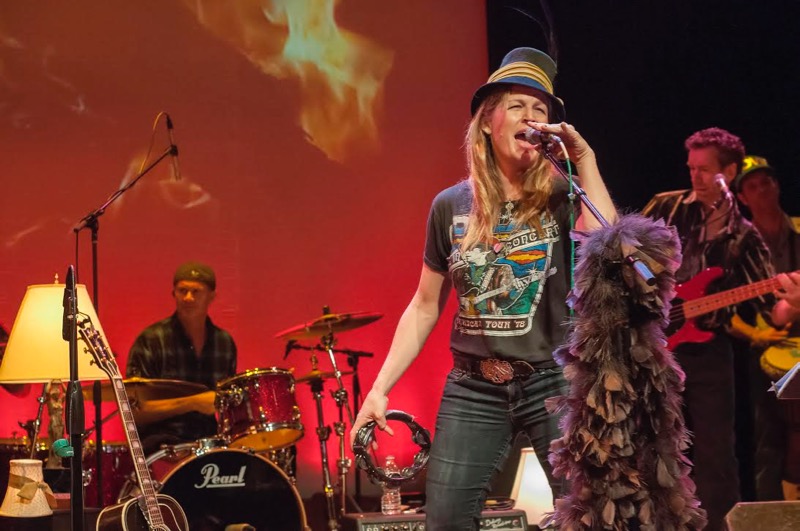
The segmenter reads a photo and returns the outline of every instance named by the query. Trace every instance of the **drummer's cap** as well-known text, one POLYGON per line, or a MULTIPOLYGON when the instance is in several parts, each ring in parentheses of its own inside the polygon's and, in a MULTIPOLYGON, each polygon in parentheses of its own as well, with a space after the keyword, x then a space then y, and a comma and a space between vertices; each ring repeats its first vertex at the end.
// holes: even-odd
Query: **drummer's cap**
POLYGON ((195 281, 205 283, 211 291, 215 291, 216 287, 216 279, 215 274, 212 268, 202 263, 194 261, 190 261, 179 266, 175 272, 173 282, 173 286, 182 281, 195 281))

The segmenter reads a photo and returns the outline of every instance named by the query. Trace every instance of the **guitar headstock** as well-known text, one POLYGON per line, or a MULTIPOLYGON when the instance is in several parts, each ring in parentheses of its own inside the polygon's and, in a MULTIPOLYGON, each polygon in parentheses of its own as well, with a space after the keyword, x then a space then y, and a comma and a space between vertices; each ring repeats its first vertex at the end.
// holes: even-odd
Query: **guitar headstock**
POLYGON ((120 377, 120 371, 113 354, 106 344, 104 339, 88 318, 84 318, 78 322, 78 332, 85 345, 84 351, 92 355, 94 363, 101 369, 111 378, 120 377))

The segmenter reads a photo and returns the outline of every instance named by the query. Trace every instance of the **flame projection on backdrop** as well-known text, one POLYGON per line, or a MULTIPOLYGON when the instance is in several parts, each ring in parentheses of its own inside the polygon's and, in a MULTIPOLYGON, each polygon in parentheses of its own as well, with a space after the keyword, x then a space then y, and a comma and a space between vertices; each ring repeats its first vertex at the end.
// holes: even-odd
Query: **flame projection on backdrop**
POLYGON ((393 53, 370 39, 338 27, 334 15, 336 0, 313 0, 300 2, 291 0, 246 0, 233 4, 211 0, 184 0, 185 4, 203 25, 218 37, 230 43, 265 74, 280 79, 297 78, 301 84, 302 104, 299 121, 310 143, 318 148, 331 160, 343 163, 357 151, 375 151, 379 146, 376 115, 379 111, 384 81, 392 66, 393 53))
MULTIPOLYGON (((370 116, 334 126, 349 133, 345 163, 338 163, 308 141, 300 125, 302 105, 315 89, 317 112, 333 108, 338 89, 324 88, 321 68, 311 60, 299 67, 312 69, 308 87, 281 56, 293 29, 276 21, 284 6, 270 7, 270 19, 256 3, 228 2, 220 11, 252 9, 249 14, 230 13, 230 36, 241 29, 239 18, 260 22, 247 38, 260 43, 247 48, 244 37, 233 43, 205 25, 183 0, 68 2, 44 0, 37 2, 5 2, 0 10, 0 35, 13 36, 11 48, 0 40, 0 143, 5 149, 0 216, 0 322, 10 328, 27 285, 49 281, 75 259, 83 282, 92 282, 89 231, 80 236, 78 259, 72 226, 138 171, 158 110, 172 113, 183 179, 174 181, 168 158, 128 191, 101 219, 99 237, 99 311, 112 348, 122 365, 135 338, 146 325, 171 314, 170 281, 177 264, 192 259, 204 260, 216 269, 220 288, 212 310, 213 322, 231 332, 239 348, 238 371, 276 366, 303 375, 311 370, 310 356, 297 352, 283 360, 285 343, 274 338, 274 333, 315 317, 326 303, 338 312, 365 311, 384 313, 382 321, 341 336, 339 347, 375 352, 359 366, 362 391, 371 384, 381 365, 396 323, 416 285, 428 205, 437 192, 463 176, 462 133, 473 88, 486 81, 485 7, 482 2, 412 0, 390 3, 367 0, 341 0, 331 5, 339 26, 392 52, 384 70, 368 70, 379 86, 374 100, 361 99, 370 116), (273 59, 275 73, 268 74, 247 57, 250 47, 273 59), (366 123, 377 128, 380 151, 363 153, 366 123)), ((439 391, 448 369, 447 322, 432 334, 428 350, 393 391, 392 404, 418 416, 421 425, 433 430, 439 391)), ((309 385, 298 385, 295 394, 307 435, 297 443, 297 486, 304 498, 320 492, 322 480, 315 404, 309 385)), ((18 423, 36 416, 35 390, 21 398, 0 389, 0 438, 12 437, 18 423)), ((392 451, 401 464, 411 459, 407 437, 388 437, 380 452, 392 451)), ((125 439, 117 416, 107 422, 103 434, 108 442, 125 439)), ((164 121, 155 127, 154 156, 168 146, 164 121)), ((337 418, 335 402, 324 398, 325 420, 329 425, 337 418)), ((341 91, 357 105, 357 87, 343 85, 341 91)), ((94 419, 94 406, 87 400, 87 425, 94 419)), ((378 490, 362 476, 365 493, 378 490)), ((104 402, 101 416, 110 414, 114 406, 104 402)), ((332 370, 329 360, 320 359, 321 370, 332 370)), ((329 456, 336 450, 333 434, 328 444, 329 456)), ((199 11, 210 21, 209 8, 199 11)), ((344 383, 352 391, 352 375, 344 383)))

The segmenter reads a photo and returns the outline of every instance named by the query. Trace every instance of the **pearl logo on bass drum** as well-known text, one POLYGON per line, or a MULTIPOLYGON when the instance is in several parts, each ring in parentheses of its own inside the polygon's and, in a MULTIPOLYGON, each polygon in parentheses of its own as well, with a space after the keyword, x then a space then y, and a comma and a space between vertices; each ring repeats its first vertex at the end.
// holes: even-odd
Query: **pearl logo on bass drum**
POLYGON ((246 466, 241 467, 238 474, 232 475, 219 475, 219 467, 214 463, 209 463, 201 468, 201 474, 203 478, 202 483, 193 485, 196 489, 211 488, 236 488, 245 486, 245 479, 246 466))

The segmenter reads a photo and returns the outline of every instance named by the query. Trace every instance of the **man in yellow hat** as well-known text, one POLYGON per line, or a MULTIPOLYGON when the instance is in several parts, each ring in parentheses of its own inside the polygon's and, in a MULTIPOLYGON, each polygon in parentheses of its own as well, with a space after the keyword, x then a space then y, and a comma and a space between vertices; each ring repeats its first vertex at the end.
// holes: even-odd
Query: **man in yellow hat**
MULTIPOLYGON (((732 329, 747 340, 755 351, 748 371, 751 400, 754 406, 754 477, 756 500, 763 501, 797 499, 797 493, 785 495, 782 482, 787 481, 786 488, 796 491, 800 478, 800 447, 790 445, 800 437, 800 428, 789 423, 786 418, 800 418, 800 407, 791 401, 777 400, 775 394, 769 391, 771 381, 779 378, 798 361, 797 353, 800 348, 800 322, 787 329, 774 329, 762 319, 748 322, 736 315, 732 322, 732 329)), ((743 169, 736 178, 734 186, 738 200, 749 212, 753 223, 769 248, 772 262, 778 274, 800 270, 800 218, 787 215, 780 205, 780 187, 775 170, 764 157, 749 155, 744 158, 743 169)))

